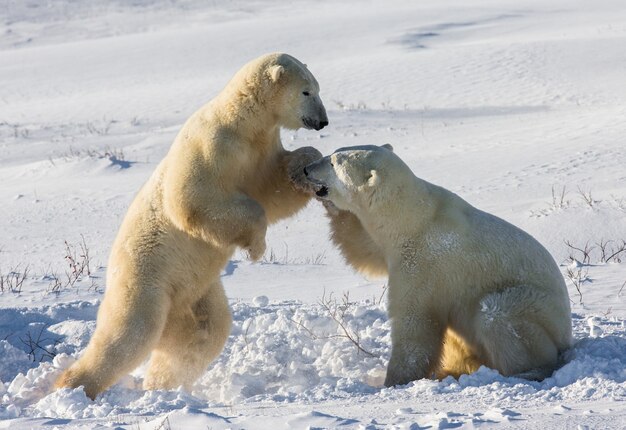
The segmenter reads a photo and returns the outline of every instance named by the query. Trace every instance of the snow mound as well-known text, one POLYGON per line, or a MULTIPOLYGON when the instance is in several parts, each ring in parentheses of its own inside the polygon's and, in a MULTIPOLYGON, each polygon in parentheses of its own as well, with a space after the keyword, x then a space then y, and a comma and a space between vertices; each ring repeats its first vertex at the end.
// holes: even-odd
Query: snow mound
MULTIPOLYGON (((289 404, 307 404, 323 400, 365 402, 373 400, 389 402, 417 399, 455 402, 470 398, 487 406, 484 412, 451 415, 447 412, 419 414, 419 407, 401 407, 396 409, 395 417, 418 415, 420 424, 441 428, 469 423, 476 424, 516 420, 518 413, 514 408, 535 403, 556 403, 555 407, 565 409, 561 402, 606 399, 622 402, 626 397, 626 339, 622 322, 616 318, 596 317, 593 324, 603 330, 599 336, 590 337, 586 318, 574 315, 574 324, 577 343, 563 355, 564 364, 550 377, 540 382, 502 376, 496 371, 483 367, 473 374, 442 380, 419 380, 402 387, 384 388, 382 384, 390 352, 390 324, 383 305, 369 302, 352 303, 344 301, 326 300, 317 304, 305 304, 294 301, 278 302, 261 307, 254 303, 233 303, 233 330, 224 351, 197 383, 191 394, 180 389, 171 391, 145 391, 141 389, 142 369, 128 376, 93 401, 87 398, 81 388, 52 391, 53 382, 63 369, 74 361, 73 356, 62 353, 33 367, 24 353, 8 339, 0 342, 6 364, 2 371, 4 383, 0 385, 3 406, 0 410, 0 417, 7 419, 19 417, 73 419, 111 418, 126 414, 151 416, 179 411, 167 419, 212 421, 217 428, 228 426, 228 418, 220 415, 206 415, 206 408, 269 402, 289 404)), ((56 312, 51 316, 48 308, 15 310, 14 324, 20 325, 31 312, 49 316, 50 328, 61 338, 58 345, 76 356, 85 346, 85 340, 93 328, 93 321, 85 321, 80 302, 65 306, 66 313, 56 312)), ((301 421, 320 427, 332 427, 355 424, 348 419, 315 411, 281 417, 297 427, 301 421)))
POLYGON ((200 395, 214 401, 226 403, 265 400, 283 401, 332 396, 344 397, 353 392, 373 392, 383 382, 390 344, 390 326, 384 309, 380 306, 353 304, 306 305, 296 302, 285 302, 261 308, 241 303, 233 304, 234 320, 233 333, 222 354, 200 381, 198 391, 200 395), (360 350, 350 338, 359 343, 360 350), (219 392, 215 390, 214 386, 221 386, 219 392))

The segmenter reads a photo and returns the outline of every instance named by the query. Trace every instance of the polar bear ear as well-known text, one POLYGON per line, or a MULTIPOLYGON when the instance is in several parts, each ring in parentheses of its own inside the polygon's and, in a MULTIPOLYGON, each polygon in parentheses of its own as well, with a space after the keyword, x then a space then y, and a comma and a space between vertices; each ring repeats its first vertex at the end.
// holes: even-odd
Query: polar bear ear
POLYGON ((376 170, 370 170, 370 175, 367 180, 367 185, 371 187, 379 185, 381 181, 380 175, 377 172, 376 170))
POLYGON ((387 144, 382 145, 381 147, 386 149, 392 152, 394 151, 393 147, 392 145, 387 143, 387 144))
POLYGON ((268 73, 271 79, 274 83, 278 81, 285 71, 284 67, 280 65, 273 65, 268 69, 268 73))

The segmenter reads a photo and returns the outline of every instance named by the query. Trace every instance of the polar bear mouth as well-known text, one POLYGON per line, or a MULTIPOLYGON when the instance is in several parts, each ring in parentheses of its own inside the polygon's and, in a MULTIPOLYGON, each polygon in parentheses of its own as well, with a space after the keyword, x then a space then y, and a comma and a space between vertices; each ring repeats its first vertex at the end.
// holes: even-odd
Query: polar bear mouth
POLYGON ((302 117, 301 120, 305 128, 309 129, 309 130, 313 129, 317 131, 318 131, 324 128, 329 123, 326 121, 318 121, 311 118, 306 117, 302 117))
POLYGON ((316 196, 320 197, 324 197, 328 196, 328 191, 329 193, 328 187, 322 185, 315 191, 316 196))

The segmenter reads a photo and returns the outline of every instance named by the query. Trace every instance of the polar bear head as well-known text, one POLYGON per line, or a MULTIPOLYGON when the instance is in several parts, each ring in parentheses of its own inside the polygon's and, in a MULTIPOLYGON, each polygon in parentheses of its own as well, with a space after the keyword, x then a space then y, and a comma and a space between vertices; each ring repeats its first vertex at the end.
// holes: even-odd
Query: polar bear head
POLYGON ((307 166, 304 170, 307 180, 315 186, 317 195, 320 199, 327 200, 334 204, 337 208, 357 213, 366 208, 370 209, 375 202, 380 202, 382 197, 386 198, 394 194, 394 188, 402 187, 403 179, 407 174, 413 176, 411 171, 402 160, 393 153, 392 145, 387 144, 382 146, 360 146, 341 148, 329 155, 307 166), (379 193, 381 184, 385 184, 385 193, 379 193))
POLYGON ((262 56, 245 65, 235 76, 228 85, 226 93, 231 100, 236 100, 232 108, 240 115, 244 112, 260 114, 267 114, 276 125, 291 129, 303 128, 320 130, 328 124, 328 119, 324 105, 319 95, 320 89, 317 81, 306 65, 292 56, 282 53, 275 53, 262 56))
POLYGON ((281 126, 291 129, 303 128, 320 130, 328 124, 328 119, 324 105, 319 95, 320 89, 317 81, 306 65, 290 55, 284 54, 278 54, 267 70, 271 83, 278 92, 278 100, 276 104, 276 112, 281 126))

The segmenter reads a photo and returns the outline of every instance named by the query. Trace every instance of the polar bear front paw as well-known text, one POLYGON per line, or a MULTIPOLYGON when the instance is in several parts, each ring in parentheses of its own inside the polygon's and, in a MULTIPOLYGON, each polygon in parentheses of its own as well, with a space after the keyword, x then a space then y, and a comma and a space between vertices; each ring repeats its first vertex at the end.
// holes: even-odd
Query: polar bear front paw
POLYGON ((396 386, 405 385, 413 380, 420 379, 418 378, 411 378, 411 377, 398 372, 391 371, 388 369, 384 384, 387 387, 392 387, 396 386))
POLYGON ((263 256, 266 249, 266 245, 265 236, 264 233, 262 237, 255 238, 249 246, 245 248, 245 251, 249 260, 255 261, 259 261, 263 256))
POLYGON ((304 168, 308 165, 322 158, 322 154, 315 148, 309 146, 305 147, 299 148, 288 155, 289 159, 287 163, 287 171, 290 180, 294 188, 307 194, 313 195, 315 193, 315 189, 307 179, 304 173, 304 168))

